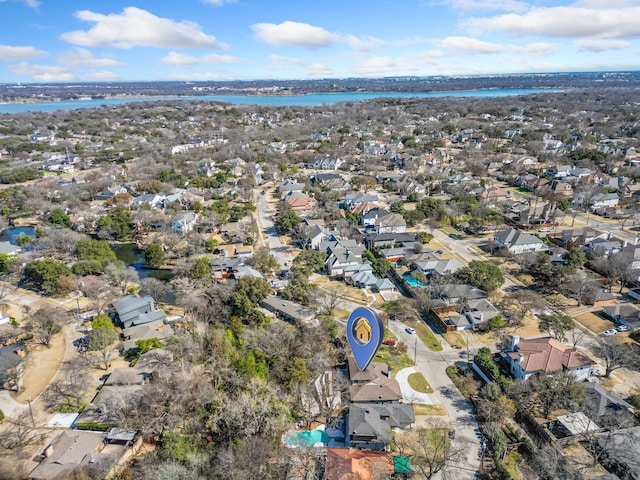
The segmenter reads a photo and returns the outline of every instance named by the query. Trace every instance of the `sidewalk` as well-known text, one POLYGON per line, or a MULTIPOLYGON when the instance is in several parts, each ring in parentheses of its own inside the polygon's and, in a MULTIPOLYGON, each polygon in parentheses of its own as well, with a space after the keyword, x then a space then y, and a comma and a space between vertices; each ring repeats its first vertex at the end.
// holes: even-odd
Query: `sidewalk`
POLYGON ((414 373, 419 373, 416 367, 408 367, 397 372, 395 379, 397 380, 400 386, 404 402, 410 404, 417 403, 415 404, 433 405, 434 403, 429 394, 416 391, 409 385, 408 376, 414 373))

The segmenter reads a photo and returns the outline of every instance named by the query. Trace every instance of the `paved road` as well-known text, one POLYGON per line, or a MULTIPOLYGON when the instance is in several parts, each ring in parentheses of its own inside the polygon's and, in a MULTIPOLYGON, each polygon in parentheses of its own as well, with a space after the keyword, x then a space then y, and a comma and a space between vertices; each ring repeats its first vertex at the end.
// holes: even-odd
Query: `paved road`
MULTIPOLYGON (((433 231, 434 238, 439 242, 447 249, 462 259, 467 264, 474 260, 478 260, 487 261, 487 259, 481 252, 478 245, 486 242, 486 239, 463 239, 455 240, 451 238, 446 234, 437 229, 433 231)), ((512 278, 505 275, 505 282, 502 288, 507 288, 517 286, 521 286, 523 285, 512 278)))
POLYGON ((259 190, 255 190, 255 196, 257 199, 257 217, 258 227, 264 242, 268 245, 271 253, 276 259, 282 269, 288 269, 291 259, 288 253, 288 247, 283 245, 273 224, 272 217, 267 204, 267 197, 270 197, 270 193, 267 190, 265 194, 261 194, 259 190))
POLYGON ((429 394, 434 404, 441 404, 445 407, 452 426, 456 433, 455 441, 463 450, 463 456, 447 469, 449 470, 437 478, 466 480, 475 478, 475 472, 479 469, 481 446, 477 421, 471 405, 460 393, 445 372, 446 367, 455 363, 466 363, 466 351, 456 350, 445 345, 443 351, 435 352, 427 348, 415 335, 408 334, 405 330, 406 326, 401 321, 389 321, 389 330, 408 346, 409 352, 413 354, 413 348, 417 346, 417 368, 422 373, 434 390, 434 394, 429 394))

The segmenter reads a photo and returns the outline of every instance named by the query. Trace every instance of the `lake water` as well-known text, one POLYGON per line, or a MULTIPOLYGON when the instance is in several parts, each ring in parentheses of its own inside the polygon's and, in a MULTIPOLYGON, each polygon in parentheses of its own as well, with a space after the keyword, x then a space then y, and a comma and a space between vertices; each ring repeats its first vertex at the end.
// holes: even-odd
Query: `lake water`
POLYGON ((0 235, 0 241, 9 241, 12 245, 16 245, 16 241, 18 237, 24 235, 28 236, 32 238, 36 236, 35 227, 31 226, 24 226, 20 227, 10 228, 2 232, 2 235, 0 235))
POLYGON ((112 250, 116 253, 116 257, 128 267, 133 267, 138 273, 140 280, 149 277, 164 281, 170 280, 173 276, 172 270, 166 269, 154 269, 144 268, 144 252, 138 249, 136 245, 131 243, 132 244, 115 244, 111 245, 112 250))
POLYGON ((106 99, 77 100, 37 103, 12 103, 0 104, 0 113, 18 113, 30 111, 51 112, 59 110, 73 110, 83 108, 97 108, 103 106, 115 106, 134 102, 155 101, 210 101, 227 103, 237 105, 280 106, 311 106, 330 105, 342 102, 357 102, 380 98, 425 98, 458 97, 492 98, 541 93, 555 93, 565 91, 561 89, 535 89, 497 89, 429 92, 369 92, 329 93, 301 95, 270 95, 258 96, 236 95, 169 96, 152 98, 128 98, 106 99))

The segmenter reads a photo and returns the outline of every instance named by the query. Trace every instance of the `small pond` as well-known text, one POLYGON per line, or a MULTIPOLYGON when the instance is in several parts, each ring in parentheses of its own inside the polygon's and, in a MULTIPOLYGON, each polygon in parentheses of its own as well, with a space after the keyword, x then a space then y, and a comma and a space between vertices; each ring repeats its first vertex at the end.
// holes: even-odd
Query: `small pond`
POLYGON ((17 227, 11 228, 4 230, 0 236, 0 241, 9 241, 13 245, 17 245, 16 241, 18 237, 24 235, 28 236, 32 238, 36 236, 36 231, 34 226, 23 226, 21 227, 17 227))
POLYGON ((135 244, 112 244, 111 247, 114 251, 118 260, 122 261, 127 267, 131 266, 138 272, 140 279, 143 279, 149 277, 164 281, 169 281, 174 275, 172 270, 168 269, 155 269, 145 268, 144 253, 142 250, 138 249, 135 244))
MULTIPOLYGON (((141 280, 145 278, 153 278, 167 282, 172 279, 174 275, 172 269, 156 269, 144 268, 144 252, 136 247, 138 245, 131 243, 125 244, 112 244, 111 248, 116 253, 116 257, 128 267, 133 267, 137 272, 141 280)), ((170 290, 161 298, 155 299, 162 302, 174 304, 176 300, 175 293, 170 290)))

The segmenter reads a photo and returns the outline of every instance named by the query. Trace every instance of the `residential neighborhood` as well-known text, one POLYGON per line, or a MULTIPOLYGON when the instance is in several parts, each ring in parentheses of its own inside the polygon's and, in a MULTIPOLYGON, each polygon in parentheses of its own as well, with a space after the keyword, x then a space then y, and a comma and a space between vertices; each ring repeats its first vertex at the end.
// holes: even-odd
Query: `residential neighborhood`
POLYGON ((640 231, 639 106, 634 90, 614 90, 596 98, 575 90, 496 98, 373 99, 356 104, 267 107, 198 101, 128 103, 110 108, 0 115, 0 479, 132 478, 441 479, 640 479, 636 452, 640 425, 640 231), (361 306, 375 310, 384 322, 384 339, 371 364, 361 371, 350 349, 345 330, 350 313, 361 306))

